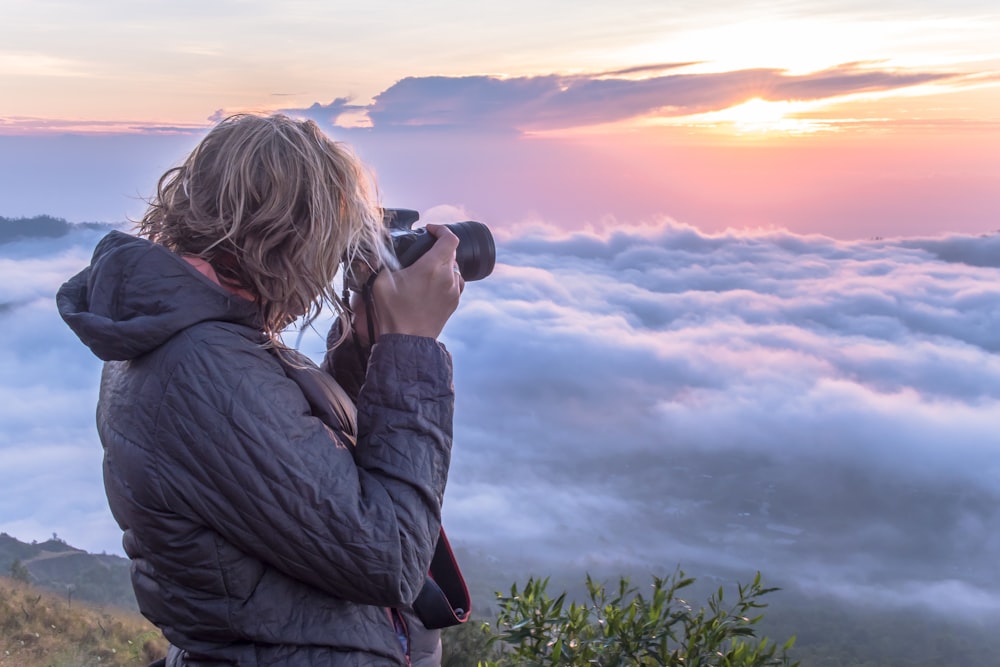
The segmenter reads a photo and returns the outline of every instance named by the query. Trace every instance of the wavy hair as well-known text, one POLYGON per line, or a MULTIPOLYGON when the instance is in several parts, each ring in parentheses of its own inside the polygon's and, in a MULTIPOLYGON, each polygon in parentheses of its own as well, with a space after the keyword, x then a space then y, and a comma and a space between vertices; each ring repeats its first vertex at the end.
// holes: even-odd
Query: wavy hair
POLYGON ((223 283, 252 292, 258 304, 264 332, 273 345, 280 345, 280 332, 300 316, 311 323, 328 303, 342 316, 348 310, 332 284, 341 264, 361 261, 377 271, 387 239, 372 179, 350 148, 327 137, 313 121, 292 119, 280 114, 265 116, 243 114, 230 117, 215 125, 181 165, 168 170, 158 181, 157 191, 138 227, 138 234, 183 255, 193 256, 209 262, 223 283))

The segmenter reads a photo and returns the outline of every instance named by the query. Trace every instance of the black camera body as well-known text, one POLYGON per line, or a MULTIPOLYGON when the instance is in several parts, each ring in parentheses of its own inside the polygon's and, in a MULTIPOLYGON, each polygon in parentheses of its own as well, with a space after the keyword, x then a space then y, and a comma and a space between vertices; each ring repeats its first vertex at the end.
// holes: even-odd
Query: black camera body
MULTIPOLYGON (((474 281, 483 279, 491 274, 495 266, 496 255, 494 239, 489 229, 485 224, 475 221, 463 221, 444 225, 458 237, 459 243, 456 253, 456 260, 460 273, 465 281, 474 281)), ((419 220, 419 214, 416 210, 388 208, 383 210, 383 222, 388 229, 394 254, 402 267, 410 266, 433 245, 436 239, 423 228, 412 229, 412 225, 419 220)))

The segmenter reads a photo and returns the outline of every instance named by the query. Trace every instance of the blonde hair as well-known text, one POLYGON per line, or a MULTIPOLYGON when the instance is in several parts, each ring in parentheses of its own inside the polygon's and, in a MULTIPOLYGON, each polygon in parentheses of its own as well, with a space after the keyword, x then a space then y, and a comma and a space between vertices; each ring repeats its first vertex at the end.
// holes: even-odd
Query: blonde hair
POLYGON ((314 122, 283 116, 236 115, 225 119, 211 130, 181 165, 168 170, 158 182, 157 191, 138 227, 138 233, 182 255, 196 256, 210 263, 222 282, 252 292, 259 307, 264 331, 272 344, 280 345, 280 332, 299 316, 311 323, 327 302, 342 316, 347 310, 332 282, 341 264, 361 261, 378 270, 386 235, 372 180, 354 154, 343 144, 327 137, 314 122))

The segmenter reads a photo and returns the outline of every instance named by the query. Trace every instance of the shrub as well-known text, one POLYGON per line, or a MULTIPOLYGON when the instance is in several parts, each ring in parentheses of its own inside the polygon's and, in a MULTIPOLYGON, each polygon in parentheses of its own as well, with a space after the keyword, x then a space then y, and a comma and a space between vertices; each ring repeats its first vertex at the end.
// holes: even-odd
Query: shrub
POLYGON ((644 667, 648 666, 693 667, 747 667, 796 666, 786 654, 795 642, 793 638, 780 647, 766 638, 757 638, 754 627, 762 617, 760 610, 767 606, 761 598, 777 589, 764 587, 759 572, 750 585, 739 585, 737 599, 727 606, 722 587, 710 596, 706 607, 695 609, 677 595, 696 581, 679 571, 666 578, 654 577, 651 590, 642 594, 623 577, 614 593, 587 577, 588 602, 566 604, 565 592, 553 600, 546 592, 548 580, 529 579, 521 591, 514 585, 509 596, 497 594, 500 609, 491 643, 500 645, 500 655, 480 662, 484 667, 531 666, 587 666, 644 667))

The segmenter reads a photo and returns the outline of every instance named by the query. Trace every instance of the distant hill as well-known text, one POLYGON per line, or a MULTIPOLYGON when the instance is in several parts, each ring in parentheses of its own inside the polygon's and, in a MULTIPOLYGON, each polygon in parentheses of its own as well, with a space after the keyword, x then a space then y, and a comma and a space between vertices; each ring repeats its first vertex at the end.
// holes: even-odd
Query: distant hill
MULTIPOLYGON (((128 577, 129 562, 121 557, 83 552, 58 538, 28 544, 0 532, 0 667, 47 667, 55 665, 115 665, 144 667, 150 656, 166 647, 161 635, 138 616, 128 577), (113 639, 113 633, 125 631, 125 639, 113 639), (4 575, 20 573, 21 583, 4 575), (117 641, 117 654, 109 652, 117 641), (5 660, 4 650, 14 651, 5 660)), ((941 615, 913 609, 850 604, 837 599, 784 589, 771 595, 759 631, 768 637, 797 637, 793 655, 805 667, 833 665, 840 667, 967 667, 1000 667, 1000 636, 990 613, 971 618, 949 600, 942 600, 941 615)), ((528 574, 508 570, 486 554, 456 549, 473 596, 474 617, 479 621, 492 621, 497 611, 487 591, 509 591, 510 582, 524 582, 528 574)), ((720 582, 705 580, 689 588, 686 598, 697 600, 714 591, 720 582)), ((550 592, 566 591, 571 572, 535 573, 544 578, 554 575, 550 592)), ((637 586, 648 580, 648 574, 631 573, 637 586)), ((583 600, 578 589, 570 591, 570 599, 583 600)), ((459 648, 446 648, 446 656, 459 648)), ((466 664, 446 661, 446 665, 466 664)))
POLYGON ((26 568, 28 583, 62 596, 68 600, 79 600, 101 605, 108 605, 130 610, 138 610, 129 579, 129 561, 122 557, 104 554, 92 554, 70 546, 56 536, 44 542, 24 543, 5 533, 0 533, 0 575, 11 575, 16 563, 26 568))
POLYGON ((31 238, 58 238, 66 235, 75 229, 110 230, 114 225, 103 223, 70 223, 63 219, 45 215, 41 215, 28 218, 8 218, 0 216, 0 244, 31 238))

